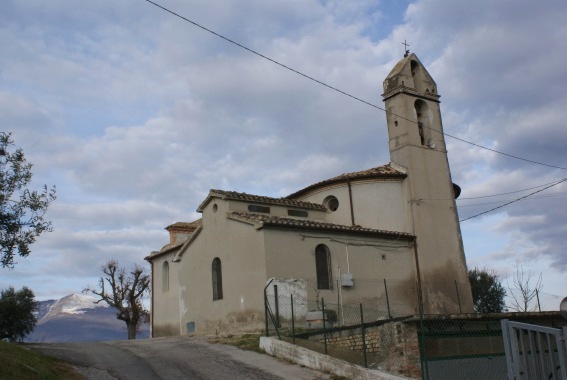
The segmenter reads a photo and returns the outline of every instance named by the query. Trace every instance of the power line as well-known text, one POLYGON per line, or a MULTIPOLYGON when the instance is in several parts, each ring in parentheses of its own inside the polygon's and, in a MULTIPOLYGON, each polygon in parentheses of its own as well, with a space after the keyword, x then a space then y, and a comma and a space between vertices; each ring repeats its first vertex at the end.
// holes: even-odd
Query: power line
MULTIPOLYGON (((495 201, 479 203, 474 203, 462 205, 458 205, 457 207, 459 208, 470 207, 476 207, 484 205, 496 204, 508 201, 506 200, 498 200, 500 201, 495 201)), ((560 196, 565 195, 567 194, 567 191, 562 191, 564 192, 559 192, 545 195, 537 196, 532 197, 525 200, 532 200, 541 199, 560 196)))
POLYGON ((545 186, 556 183, 558 181, 554 181, 548 183, 533 187, 520 190, 502 193, 498 194, 482 196, 474 197, 460 198, 457 200, 466 200, 477 199, 493 197, 504 195, 507 195, 521 192, 539 188, 545 186))
MULTIPOLYGON (((487 195, 475 197, 460 197, 455 201, 459 202, 465 200, 469 200, 487 198, 518 193, 539 188, 545 186, 552 184, 555 184, 558 180, 536 186, 524 189, 513 191, 496 194, 487 195)), ((427 201, 452 201, 456 198, 420 198, 420 200, 427 201)), ((484 204, 498 203, 502 201, 502 200, 499 201, 483 203, 484 204)), ((458 207, 463 207, 462 205, 458 207)))
MULTIPOLYGON (((321 81, 268 57, 235 41, 201 25, 181 15, 150 0, 145 0, 149 3, 185 21, 243 49, 297 74, 337 92, 367 105, 385 112, 412 123, 417 124, 417 122, 402 116, 394 113, 374 104, 357 97, 321 81)), ((567 168, 548 164, 532 160, 527 159, 486 147, 446 133, 437 131, 429 127, 425 126, 424 127, 446 136, 471 145, 499 154, 534 164, 536 164, 562 170, 567 170, 567 168)))
POLYGON ((499 206, 480 213, 464 219, 463 219, 458 222, 461 222, 480 216, 495 210, 499 209, 508 205, 519 201, 526 198, 530 197, 530 196, 543 191, 547 189, 555 186, 563 182, 567 181, 567 178, 565 178, 544 188, 531 193, 525 196, 516 199, 499 206))

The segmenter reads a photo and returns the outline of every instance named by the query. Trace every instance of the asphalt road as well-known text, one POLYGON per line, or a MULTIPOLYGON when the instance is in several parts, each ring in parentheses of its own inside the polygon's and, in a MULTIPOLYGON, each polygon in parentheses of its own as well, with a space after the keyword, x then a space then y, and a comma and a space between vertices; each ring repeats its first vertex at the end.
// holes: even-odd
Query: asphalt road
POLYGON ((221 379, 242 380, 255 379, 278 380, 284 379, 295 380, 308 380, 331 379, 329 375, 280 360, 270 356, 240 349, 233 346, 209 343, 204 338, 177 337, 140 340, 87 343, 56 343, 34 344, 27 346, 48 355, 59 358, 72 364, 89 380, 119 380, 181 379, 214 380, 221 379))

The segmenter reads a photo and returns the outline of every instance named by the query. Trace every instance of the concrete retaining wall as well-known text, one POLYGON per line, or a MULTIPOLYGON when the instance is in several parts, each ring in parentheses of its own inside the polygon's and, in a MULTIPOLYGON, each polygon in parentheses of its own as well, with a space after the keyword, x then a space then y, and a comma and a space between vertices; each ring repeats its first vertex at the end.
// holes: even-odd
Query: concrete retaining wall
POLYGON ((268 337, 260 337, 260 347, 269 354, 310 368, 356 380, 404 380, 408 378, 391 374, 383 371, 367 369, 341 360, 306 349, 302 347, 272 338, 268 337))

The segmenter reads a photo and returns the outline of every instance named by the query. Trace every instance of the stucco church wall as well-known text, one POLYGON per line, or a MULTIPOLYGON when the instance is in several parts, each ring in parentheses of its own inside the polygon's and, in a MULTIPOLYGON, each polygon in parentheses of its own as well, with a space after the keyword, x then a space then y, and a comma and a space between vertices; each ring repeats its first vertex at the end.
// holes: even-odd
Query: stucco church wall
POLYGON ((324 298, 326 303, 349 305, 357 305, 361 303, 375 310, 374 320, 387 316, 387 306, 384 281, 386 279, 390 304, 395 315, 409 315, 415 312, 417 297, 413 256, 413 249, 410 242, 385 239, 319 233, 307 231, 303 232, 274 229, 266 229, 265 233, 267 277, 279 280, 290 279, 299 279, 306 282, 304 286, 307 298, 311 301, 324 298), (333 290, 317 290, 315 249, 318 244, 328 245, 331 255, 331 263, 333 290), (347 273, 349 266, 353 279, 353 287, 342 287, 339 299, 339 266, 342 274, 347 273), (344 243, 357 244, 348 246, 348 264, 347 261, 347 247, 344 243), (366 243, 370 246, 359 246, 366 243))
POLYGON ((188 323, 193 324, 196 334, 223 334, 262 329, 264 323, 263 296, 262 290, 266 282, 266 276, 262 233, 249 224, 227 219, 226 215, 230 201, 217 199, 209 203, 203 211, 203 228, 184 254, 181 261, 180 297, 181 309, 181 328, 186 332, 188 323), (212 276, 212 262, 217 256, 221 261, 223 299, 213 301, 212 276))
POLYGON ((152 337, 169 336, 175 336, 180 334, 179 327, 179 289, 178 285, 179 277, 178 278, 179 264, 171 261, 174 253, 173 252, 152 260, 153 266, 152 277, 153 285, 152 326, 152 337), (163 265, 166 260, 169 265, 169 290, 164 291, 163 282, 163 265))
MULTIPOLYGON (((355 224, 370 228, 392 231, 413 233, 411 225, 411 214, 406 200, 407 196, 404 191, 401 181, 381 181, 373 180, 364 182, 352 182, 351 186, 354 217, 355 224)), ((350 196, 347 184, 341 184, 322 189, 301 199, 305 201, 324 204, 325 199, 330 196, 335 196, 339 201, 339 207, 335 212, 327 211, 326 220, 331 223, 347 225, 352 225, 352 219, 350 207, 350 196)))
MULTIPOLYGON (((420 115, 415 111, 416 97, 401 93, 386 99, 387 119, 390 142, 391 160, 407 168, 408 176, 403 183, 406 188, 413 217, 414 234, 417 238, 417 248, 423 284, 426 313, 455 313, 472 311, 472 296, 468 282, 466 264, 454 198, 451 176, 444 141, 439 103, 424 97, 420 98, 420 115), (422 130, 424 140, 422 144, 417 120, 425 126, 422 130), (396 115, 407 115, 405 119, 396 117, 396 115), (416 121, 411 122, 408 117, 416 121)), ((410 75, 407 66, 398 78, 410 75)), ((424 80, 430 81, 424 73, 424 80)), ((426 87, 430 84, 423 82, 426 87)))
MULTIPOLYGON (((270 208, 270 216, 286 217, 286 218, 290 217, 288 214, 288 210, 300 210, 307 211, 308 215, 308 219, 325 220, 326 218, 326 212, 312 209, 305 209, 297 207, 275 205, 271 204, 267 206, 270 208)), ((231 201, 229 204, 229 211, 234 212, 242 212, 249 213, 248 206, 251 205, 263 205, 262 203, 258 202, 231 201)), ((300 219, 306 219, 301 217, 294 217, 300 219)))
POLYGON ((351 184, 353 196, 353 204, 355 223, 362 226, 392 231, 412 233, 410 213, 409 206, 405 200, 407 196, 404 191, 401 181, 393 181, 391 182, 381 182, 359 183, 355 182, 351 184))
MULTIPOLYGON (((419 189, 414 191, 414 200, 412 206, 414 210, 414 221, 416 228, 420 233, 417 240, 420 265, 423 281, 425 302, 433 313, 449 313, 472 312, 472 297, 468 280, 466 264, 460 238, 456 240, 455 235, 460 234, 460 230, 456 218, 450 177, 442 171, 429 171, 418 159, 414 168, 416 180, 429 185, 420 185, 419 189), (439 186, 445 182, 446 186, 439 186)), ((445 155, 432 151, 426 151, 421 153, 428 156, 429 165, 433 162, 438 164, 433 167, 447 165, 445 155)))
POLYGON ((325 204, 325 199, 330 196, 333 196, 337 198, 339 202, 339 207, 335 212, 327 211, 325 219, 327 222, 336 224, 351 225, 351 217, 349 205, 349 196, 348 187, 343 184, 337 184, 318 191, 317 192, 308 194, 308 196, 301 198, 301 201, 323 204, 325 204))

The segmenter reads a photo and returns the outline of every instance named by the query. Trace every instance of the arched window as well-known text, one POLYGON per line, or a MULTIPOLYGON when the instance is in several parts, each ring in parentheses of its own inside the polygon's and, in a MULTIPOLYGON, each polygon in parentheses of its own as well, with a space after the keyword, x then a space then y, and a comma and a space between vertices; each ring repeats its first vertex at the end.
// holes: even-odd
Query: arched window
POLYGON ((419 92, 423 92, 422 93, 426 92, 427 86, 425 79, 427 79, 425 77, 423 68, 419 65, 417 61, 413 60, 411 60, 411 72, 413 79, 414 84, 414 88, 419 92))
POLYGON ((428 108, 427 103, 420 99, 415 101, 414 106, 417 118, 418 124, 418 131, 421 145, 425 145, 429 143, 431 135, 429 119, 429 112, 428 108))
POLYGON ((212 263, 212 280, 213 296, 213 300, 218 300, 223 299, 222 282, 222 277, 221 262, 219 258, 215 258, 212 263))
POLYGON ((319 289, 332 289, 332 280, 331 261, 330 250, 325 244, 321 244, 316 247, 315 253, 316 263, 317 287, 319 289))
POLYGON ((169 291, 169 265, 167 261, 166 260, 163 264, 162 269, 162 291, 165 292, 169 291))

